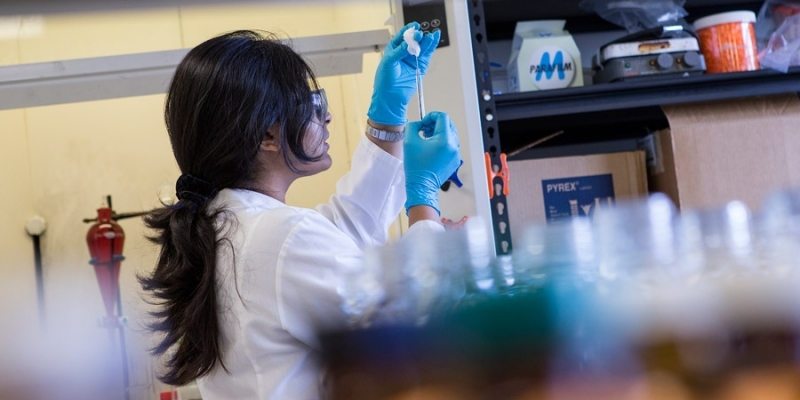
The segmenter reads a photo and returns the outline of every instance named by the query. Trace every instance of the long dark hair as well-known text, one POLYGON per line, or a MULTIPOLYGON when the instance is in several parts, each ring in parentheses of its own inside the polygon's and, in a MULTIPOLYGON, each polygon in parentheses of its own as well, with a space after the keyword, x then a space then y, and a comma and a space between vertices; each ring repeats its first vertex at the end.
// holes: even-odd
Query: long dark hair
MULTIPOLYGON (((313 115, 312 92, 318 88, 313 72, 300 56, 274 36, 250 31, 236 31, 209 40, 192 49, 177 67, 166 98, 165 120, 174 155, 181 172, 208 182, 215 189, 209 196, 224 188, 249 188, 259 169, 256 156, 269 127, 280 126, 280 145, 287 164, 296 170, 289 156, 289 151, 302 163, 317 160, 303 150, 303 140, 313 115)), ((209 373, 218 364, 224 368, 216 287, 216 260, 218 247, 226 243, 227 216, 224 209, 209 207, 203 196, 185 196, 182 200, 154 211, 145 218, 145 225, 155 233, 148 238, 162 248, 153 273, 137 276, 148 302, 157 308, 149 314, 154 318, 147 327, 164 336, 151 352, 163 358, 165 371, 158 376, 161 381, 173 385, 183 385, 209 373)))

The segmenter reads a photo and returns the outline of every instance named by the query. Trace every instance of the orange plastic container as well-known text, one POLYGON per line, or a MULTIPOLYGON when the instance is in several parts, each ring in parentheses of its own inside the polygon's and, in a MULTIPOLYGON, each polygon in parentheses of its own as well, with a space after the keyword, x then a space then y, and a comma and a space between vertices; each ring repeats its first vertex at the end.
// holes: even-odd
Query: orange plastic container
POLYGON ((707 73, 721 73, 756 70, 760 68, 757 56, 757 47, 754 27, 756 20, 756 13, 749 11, 736 11, 712 15, 697 20, 694 25, 699 37, 701 51, 706 61, 707 73))

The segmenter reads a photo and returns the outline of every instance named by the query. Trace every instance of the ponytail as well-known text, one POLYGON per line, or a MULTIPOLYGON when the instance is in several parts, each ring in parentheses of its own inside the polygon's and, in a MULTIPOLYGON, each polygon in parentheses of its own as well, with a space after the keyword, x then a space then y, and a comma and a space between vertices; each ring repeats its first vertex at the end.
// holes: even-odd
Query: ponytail
POLYGON ((165 357, 164 362, 165 371, 157 377, 166 384, 182 386, 208 373, 219 363, 223 368, 216 285, 217 249, 222 239, 218 239, 220 231, 214 224, 222 210, 208 211, 208 200, 187 197, 176 204, 155 210, 145 218, 145 225, 156 232, 147 239, 161 247, 155 270, 148 276, 137 276, 144 291, 150 294, 149 303, 158 308, 149 314, 155 319, 147 327, 164 336, 152 350, 153 355, 165 357))

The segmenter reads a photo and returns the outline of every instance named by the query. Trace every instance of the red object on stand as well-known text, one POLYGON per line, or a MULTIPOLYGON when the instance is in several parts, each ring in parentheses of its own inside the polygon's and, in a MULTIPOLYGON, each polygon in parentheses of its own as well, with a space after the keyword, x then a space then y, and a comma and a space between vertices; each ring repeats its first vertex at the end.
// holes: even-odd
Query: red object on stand
POLYGON ((91 258, 89 262, 94 268, 107 314, 101 321, 100 325, 108 330, 110 343, 114 345, 114 332, 118 330, 119 334, 119 345, 121 356, 124 400, 130 400, 130 382, 128 374, 128 365, 125 338, 125 320, 122 314, 119 279, 120 273, 120 264, 124 260, 123 251, 125 235, 121 226, 117 224, 116 220, 144 215, 149 212, 121 214, 114 213, 111 203, 111 195, 106 197, 106 206, 97 209, 97 219, 83 219, 85 223, 93 223, 86 234, 86 238, 91 258))
POLYGON ((119 326, 119 316, 114 316, 114 309, 119 293, 119 282, 120 262, 125 259, 122 254, 125 236, 123 230, 112 218, 113 213, 111 208, 104 207, 97 210, 98 216, 97 220, 89 229, 86 238, 91 257, 89 263, 93 265, 107 313, 104 323, 105 327, 110 328, 119 326))

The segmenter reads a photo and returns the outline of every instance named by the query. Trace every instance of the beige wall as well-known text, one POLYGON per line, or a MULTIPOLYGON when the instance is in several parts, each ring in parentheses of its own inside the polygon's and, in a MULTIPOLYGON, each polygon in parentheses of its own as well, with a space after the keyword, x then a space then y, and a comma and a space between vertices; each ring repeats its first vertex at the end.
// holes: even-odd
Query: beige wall
MULTIPOLYGON (((96 325, 104 310, 84 239, 88 226, 80 220, 92 216, 106 194, 112 195, 116 212, 144 211, 156 206, 159 193, 171 194, 178 174, 162 121, 163 94, 15 110, 0 111, 0 186, 4 194, 0 199, 0 324, 5 332, 0 344, 0 377, 15 355, 21 359, 33 349, 60 349, 46 354, 62 363, 46 369, 35 358, 28 364, 16 364, 16 369, 35 368, 45 381, 71 367, 90 371, 102 357, 86 349, 95 348, 102 354, 109 351, 108 334, 96 325), (48 337, 39 337, 31 239, 24 232, 25 221, 36 213, 47 220, 48 228, 41 241, 44 260, 48 337)), ((290 37, 298 37, 384 28, 391 13, 389 0, 359 0, 350 2, 301 2, 150 10, 21 18, 17 35, 0 35, 0 65, 100 56, 189 47, 221 32, 244 28, 268 30, 290 37)), ((373 72, 380 58, 378 53, 364 56, 364 74, 320 79, 328 94, 334 119, 330 141, 334 167, 329 171, 297 183, 288 196, 289 204, 311 207, 326 200, 333 191, 335 180, 349 169, 349 159, 363 131, 371 92, 373 72)), ((141 330, 141 304, 134 273, 151 270, 156 251, 144 238, 145 232, 140 219, 127 219, 120 222, 127 235, 121 282, 124 311, 131 319, 128 337, 132 368, 133 398, 153 398, 157 389, 146 385, 152 381, 152 368, 144 352, 148 338, 141 330)))

